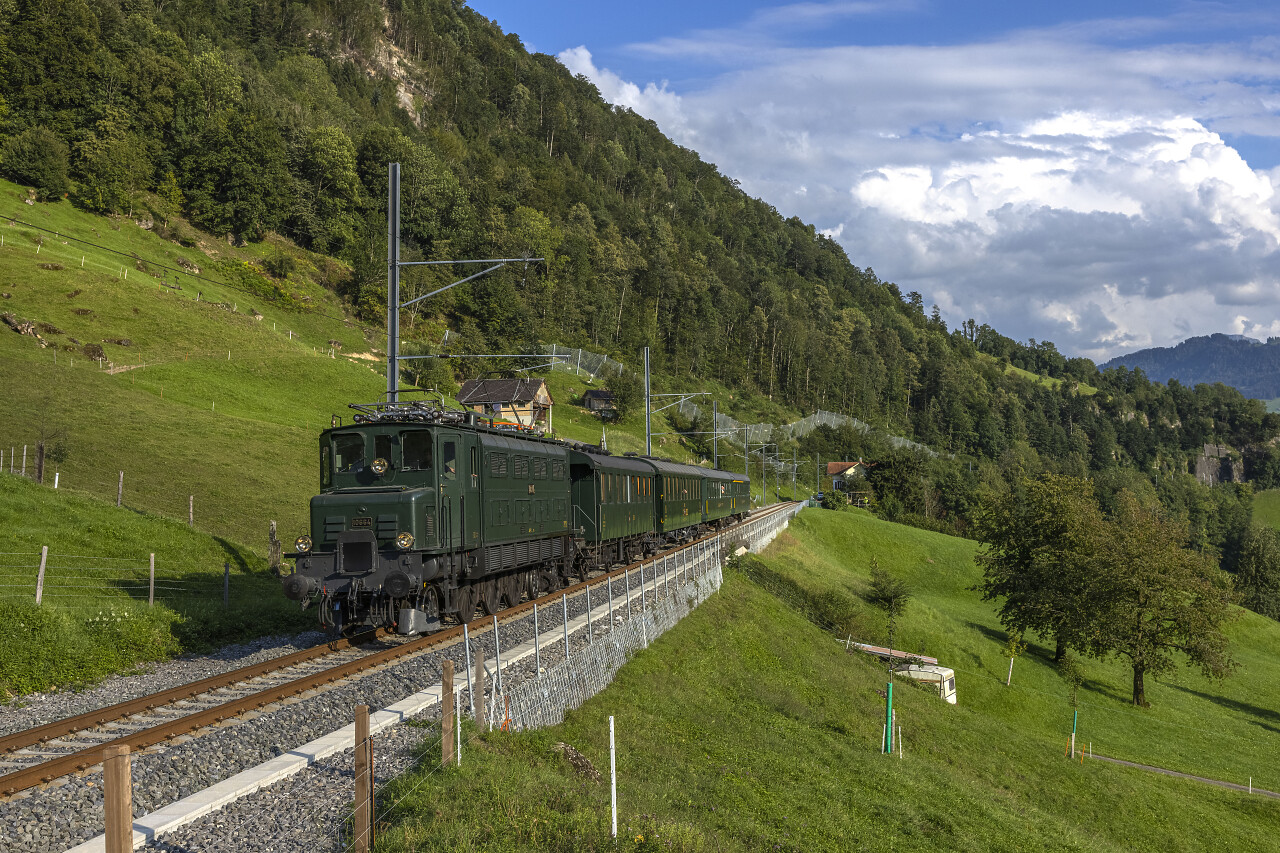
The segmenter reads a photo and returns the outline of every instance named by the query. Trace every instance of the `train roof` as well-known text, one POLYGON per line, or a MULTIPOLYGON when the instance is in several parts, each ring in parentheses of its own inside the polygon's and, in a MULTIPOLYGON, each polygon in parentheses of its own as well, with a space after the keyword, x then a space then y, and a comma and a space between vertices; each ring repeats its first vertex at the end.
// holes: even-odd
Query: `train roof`
POLYGON ((649 473, 655 470, 665 475, 702 477, 729 480, 736 479, 749 480, 747 476, 716 469, 676 462, 665 458, 628 453, 620 456, 598 446, 570 440, 551 439, 518 425, 496 422, 473 411, 447 408, 442 401, 432 399, 389 403, 348 404, 356 412, 350 424, 338 424, 336 415, 328 432, 339 429, 372 425, 413 424, 448 427, 475 431, 482 434, 487 443, 499 437, 510 440, 503 443, 515 449, 517 442, 532 442, 566 448, 590 458, 592 463, 618 469, 649 473))

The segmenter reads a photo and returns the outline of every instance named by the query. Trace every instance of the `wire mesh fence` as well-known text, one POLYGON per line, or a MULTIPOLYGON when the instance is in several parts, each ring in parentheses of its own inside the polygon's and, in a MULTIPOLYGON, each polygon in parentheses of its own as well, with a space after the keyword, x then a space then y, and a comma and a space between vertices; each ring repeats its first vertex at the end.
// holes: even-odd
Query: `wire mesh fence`
MULTIPOLYGON (((839 428, 847 426, 865 434, 875 431, 874 427, 856 418, 819 409, 813 414, 791 423, 778 425, 766 423, 746 424, 724 414, 715 412, 713 429, 730 440, 737 442, 762 443, 778 433, 789 438, 798 439, 821 427, 839 428)), ((593 380, 599 376, 621 375, 628 367, 606 356, 580 349, 549 344, 541 348, 541 353, 560 357, 551 365, 551 369, 573 373, 593 380)), ((706 407, 686 398, 675 407, 687 419, 711 418, 713 413, 706 407)), ((900 436, 885 434, 885 438, 891 446, 900 449, 909 449, 936 457, 936 452, 924 445, 900 436)))
POLYGON ((614 376, 620 375, 628 369, 624 365, 602 354, 593 353, 577 348, 563 347, 552 344, 541 347, 542 354, 558 357, 551 366, 551 370, 556 370, 573 373, 577 376, 584 376, 594 381, 595 377, 614 376))
POLYGON ((721 542, 717 539, 680 552, 675 566, 664 567, 675 574, 660 586, 655 563, 651 564, 653 602, 611 628, 603 638, 597 638, 539 676, 522 682, 506 692, 503 698, 508 705, 510 718, 516 729, 540 728, 561 723, 567 711, 575 709, 609 685, 617 672, 634 653, 668 630, 718 589, 722 581, 721 542))
MULTIPOLYGON (((220 600, 228 604, 233 592, 230 565, 224 564, 220 573, 203 567, 155 563, 154 554, 135 557, 59 554, 46 549, 39 552, 0 552, 0 600, 27 600, 40 604, 49 599, 71 603, 123 599, 150 602, 203 601, 220 600)), ((238 582, 233 591, 241 593, 238 582)))

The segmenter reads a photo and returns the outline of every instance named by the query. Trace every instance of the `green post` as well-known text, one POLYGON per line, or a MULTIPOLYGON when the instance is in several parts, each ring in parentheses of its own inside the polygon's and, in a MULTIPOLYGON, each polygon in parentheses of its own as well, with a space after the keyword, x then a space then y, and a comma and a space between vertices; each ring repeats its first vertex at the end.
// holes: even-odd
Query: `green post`
POLYGON ((1073 712, 1073 737, 1077 734, 1078 715, 1078 709, 1073 712))
POLYGON ((893 746, 893 719, 892 700, 893 682, 888 682, 886 693, 886 714, 884 746, 884 752, 888 754, 892 754, 893 746))

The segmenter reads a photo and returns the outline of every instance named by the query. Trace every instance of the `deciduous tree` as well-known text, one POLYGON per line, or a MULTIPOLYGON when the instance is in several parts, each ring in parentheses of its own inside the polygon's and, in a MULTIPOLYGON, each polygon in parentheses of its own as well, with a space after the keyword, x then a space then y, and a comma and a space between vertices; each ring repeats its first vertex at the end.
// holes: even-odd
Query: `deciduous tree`
POLYGON ((1096 652, 1109 651, 1128 660, 1132 668, 1132 703, 1146 707, 1145 674, 1157 675, 1173 668, 1180 657, 1189 665, 1198 666, 1207 677, 1224 678, 1235 667, 1222 628, 1234 615, 1234 594, 1229 576, 1216 566, 1211 556, 1184 547, 1187 533, 1185 524, 1165 517, 1161 511, 1142 507, 1132 493, 1125 491, 1119 496, 1115 522, 1107 527, 1110 540, 1104 586, 1099 593, 1105 604, 1098 618, 1101 629, 1091 649, 1096 652))
POLYGON ((1055 639, 1055 660, 1060 660, 1068 647, 1086 648, 1096 641, 1096 587, 1100 581, 1099 560, 1103 552, 1105 522, 1087 481, 1052 474, 1036 480, 1023 478, 1020 490, 995 497, 978 509, 973 532, 988 547, 975 558, 984 575, 977 588, 986 600, 999 600, 998 616, 1008 632, 1032 631, 1055 639))

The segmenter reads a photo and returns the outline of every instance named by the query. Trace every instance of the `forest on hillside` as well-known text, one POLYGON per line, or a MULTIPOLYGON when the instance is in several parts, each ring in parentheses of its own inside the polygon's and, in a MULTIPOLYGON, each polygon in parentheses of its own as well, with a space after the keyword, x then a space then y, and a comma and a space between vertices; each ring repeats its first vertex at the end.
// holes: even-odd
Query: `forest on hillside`
POLYGON ((1141 370, 1158 381, 1195 385, 1206 382, 1221 382, 1237 389, 1246 396, 1266 401, 1280 397, 1280 338, 1270 338, 1265 343, 1237 335, 1215 334, 1190 338, 1172 347, 1156 347, 1122 355, 1107 362, 1105 367, 1124 367, 1141 370))
MULTIPOLYGON (((176 219, 232 241, 256 241, 273 232, 340 260, 330 285, 368 322, 380 323, 385 305, 387 163, 401 162, 404 259, 542 256, 542 264, 509 267, 480 286, 457 288, 406 313, 403 336, 425 350, 445 345, 453 352, 491 352, 552 341, 634 360, 641 347, 652 346, 655 370, 668 388, 694 388, 704 376, 802 411, 835 410, 936 449, 935 457, 893 451, 874 435, 822 429, 799 441, 799 454, 879 458, 872 480, 881 513, 963 533, 973 503, 1042 471, 1094 477, 1103 493, 1136 486, 1189 519, 1201 545, 1228 555, 1248 522, 1248 489, 1203 490, 1187 472, 1204 442, 1223 442, 1243 454, 1256 485, 1280 485, 1279 417, 1224 385, 1152 384, 1140 370, 1100 370, 1087 359, 1066 357, 1049 342, 1017 342, 972 319, 951 330, 920 293, 902 293, 808 224, 784 217, 691 151, 667 140, 652 121, 605 102, 592 84, 454 0, 203 0, 0 0, 0 171, 39 194, 106 215, 147 216, 158 231, 182 240, 176 219)), ((460 277, 448 267, 407 275, 409 295, 460 277)), ((434 383, 464 379, 441 365, 416 378, 434 383)), ((289 275, 284 260, 270 273, 289 275)))

